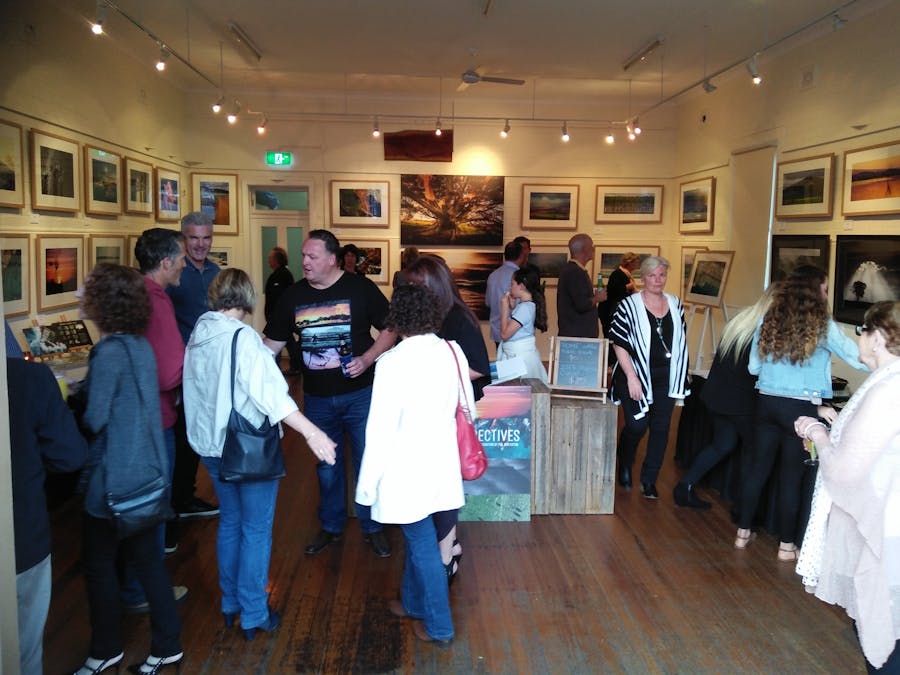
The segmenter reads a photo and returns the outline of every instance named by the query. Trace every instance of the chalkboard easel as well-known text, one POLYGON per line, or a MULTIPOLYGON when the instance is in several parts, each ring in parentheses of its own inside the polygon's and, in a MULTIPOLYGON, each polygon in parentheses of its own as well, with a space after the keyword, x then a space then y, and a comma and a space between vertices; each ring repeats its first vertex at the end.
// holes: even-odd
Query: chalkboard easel
POLYGON ((550 388, 554 390, 554 394, 577 398, 599 399, 605 404, 608 389, 607 378, 608 340, 600 338, 580 338, 551 336, 549 370, 550 388), (582 392, 577 394, 567 392, 582 392))

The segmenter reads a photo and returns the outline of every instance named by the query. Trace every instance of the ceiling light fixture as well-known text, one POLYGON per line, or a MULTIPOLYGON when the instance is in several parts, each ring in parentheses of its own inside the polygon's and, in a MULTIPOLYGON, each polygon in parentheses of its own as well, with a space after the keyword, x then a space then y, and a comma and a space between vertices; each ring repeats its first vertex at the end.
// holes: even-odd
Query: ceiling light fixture
POLYGON ((261 61, 261 53, 259 49, 242 27, 233 21, 229 21, 226 25, 226 30, 231 38, 239 45, 245 48, 257 61, 261 61))
POLYGON ((505 124, 503 128, 500 133, 501 138, 507 138, 511 128, 508 119, 506 119, 505 124))
POLYGON ((266 133, 267 119, 266 114, 262 113, 260 121, 257 127, 257 131, 258 135, 262 136, 266 133))
POLYGON ((635 141, 636 137, 633 124, 630 119, 626 124, 626 130, 629 141, 635 141))
POLYGON ((166 67, 166 61, 169 56, 169 54, 164 45, 161 45, 160 50, 160 55, 158 60, 155 66, 159 72, 163 72, 166 67))
POLYGON ((376 116, 373 123, 372 136, 377 139, 381 134, 379 126, 379 122, 376 116))
POLYGON ((718 87, 711 83, 710 79, 708 78, 703 81, 702 86, 703 90, 708 94, 715 92, 718 87))
POLYGON ((605 140, 606 144, 611 145, 615 143, 615 137, 612 128, 610 128, 607 135, 606 134, 605 140))
POLYGON ((224 96, 220 96, 214 103, 211 108, 213 113, 217 114, 221 111, 224 100, 224 96))
POLYGON ((564 142, 570 142, 570 137, 567 126, 567 121, 564 121, 561 130, 561 140, 564 142))
POLYGON ((440 137, 442 134, 442 127, 440 118, 438 117, 436 120, 434 135, 440 137))
POLYGON ((237 122, 240 110, 240 103, 235 99, 233 103, 233 107, 232 112, 228 114, 227 119, 229 124, 233 125, 237 122))
POLYGON ((747 62, 746 66, 747 72, 751 75, 753 84, 758 86, 763 81, 758 68, 758 53, 752 56, 747 62))
POLYGON ((641 135, 642 131, 642 129, 639 123, 639 121, 637 117, 636 116, 633 120, 633 130, 635 135, 641 135))
POLYGON ((106 5, 100 0, 98 0, 97 4, 95 21, 91 25, 92 34, 99 35, 103 34, 103 26, 106 16, 106 5))
POLYGON ((663 44, 662 36, 658 35, 646 45, 637 51, 623 63, 623 71, 625 71, 637 64, 644 61, 658 48, 663 44))

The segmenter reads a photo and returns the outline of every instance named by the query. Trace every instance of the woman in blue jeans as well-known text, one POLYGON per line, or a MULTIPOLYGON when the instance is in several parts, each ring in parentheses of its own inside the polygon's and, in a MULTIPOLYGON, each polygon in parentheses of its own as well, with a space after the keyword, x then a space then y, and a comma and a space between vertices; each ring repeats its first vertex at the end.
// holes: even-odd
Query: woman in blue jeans
POLYGON ((444 317, 435 293, 423 286, 399 286, 393 294, 385 326, 403 337, 401 342, 378 358, 372 393, 372 402, 366 430, 366 448, 357 485, 356 502, 371 506, 372 517, 379 522, 400 524, 407 544, 400 599, 388 603, 392 615, 420 619, 412 626, 417 639, 448 647, 454 635, 449 600, 447 577, 439 548, 433 514, 459 508, 464 504, 456 431, 456 407, 461 398, 474 411, 474 398, 465 355, 457 343, 436 336, 444 317))
POLYGON ((230 268, 217 275, 208 290, 208 311, 200 317, 186 348, 183 386, 188 439, 208 470, 220 505, 217 551, 224 623, 230 628, 239 614, 245 640, 252 640, 258 630, 272 631, 280 624, 280 617, 268 604, 267 583, 278 480, 230 483, 219 480, 219 468, 228 419, 232 410, 231 381, 231 346, 235 331, 241 331, 237 337, 234 386, 234 403, 238 412, 257 427, 267 418, 271 424, 283 422, 302 434, 317 460, 332 464, 335 460, 335 444, 302 414, 288 392, 288 387, 269 350, 256 332, 241 320, 255 308, 257 296, 249 277, 242 270, 230 268))

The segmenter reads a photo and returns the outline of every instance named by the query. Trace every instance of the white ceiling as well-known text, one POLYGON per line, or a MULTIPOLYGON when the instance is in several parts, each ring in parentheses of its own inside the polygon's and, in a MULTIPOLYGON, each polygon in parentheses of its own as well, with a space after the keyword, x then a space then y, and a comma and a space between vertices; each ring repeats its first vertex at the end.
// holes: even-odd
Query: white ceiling
MULTIPOLYGON (((835 11, 850 21, 893 0, 632 0, 620 2, 593 0, 231 0, 113 0, 116 5, 205 74, 212 84, 181 64, 173 63, 164 75, 208 105, 218 94, 221 47, 224 95, 273 118, 314 114, 403 115, 439 113, 450 116, 624 120, 732 65, 722 78, 743 72, 742 60, 759 51, 762 71, 768 56, 833 30, 831 16, 835 11), (461 72, 476 66, 483 75, 524 78, 523 87, 481 82, 459 89, 461 72), (257 62, 229 39, 225 27, 230 20, 240 25, 257 45, 263 57, 257 62), (659 35, 664 43, 644 62, 624 72, 623 62, 659 35), (808 26, 777 46, 780 40, 808 26)), ((159 51, 154 42, 117 12, 109 10, 104 37, 120 51, 151 66, 159 51)), ((52 0, 59 10, 80 23, 93 18, 96 0, 52 0)))

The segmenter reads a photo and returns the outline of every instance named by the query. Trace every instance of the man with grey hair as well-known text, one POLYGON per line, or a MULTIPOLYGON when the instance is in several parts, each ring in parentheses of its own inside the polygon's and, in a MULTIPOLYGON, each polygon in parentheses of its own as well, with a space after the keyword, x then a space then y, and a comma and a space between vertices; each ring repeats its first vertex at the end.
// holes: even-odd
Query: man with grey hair
MULTIPOLYGON (((213 222, 210 216, 201 212, 191 212, 182 218, 181 225, 186 255, 184 267, 178 284, 169 286, 166 291, 172 301, 182 342, 186 346, 198 318, 207 311, 207 291, 212 281, 221 269, 207 257, 211 248, 213 233, 213 222)), ((216 516, 219 512, 218 507, 195 496, 195 480, 199 459, 187 442, 183 405, 179 403, 177 421, 175 426, 176 456, 172 488, 172 498, 173 508, 180 518, 216 516)), ((167 551, 175 547, 174 536, 170 527, 166 544, 167 551)))
POLYGON ((606 290, 596 290, 585 266, 593 257, 593 240, 588 234, 575 234, 569 241, 568 245, 571 258, 560 272, 557 290, 558 335, 568 337, 595 338, 599 337, 599 326, 597 308, 598 304, 606 300, 607 295, 606 290))

